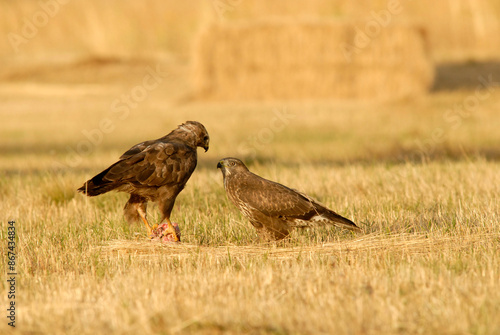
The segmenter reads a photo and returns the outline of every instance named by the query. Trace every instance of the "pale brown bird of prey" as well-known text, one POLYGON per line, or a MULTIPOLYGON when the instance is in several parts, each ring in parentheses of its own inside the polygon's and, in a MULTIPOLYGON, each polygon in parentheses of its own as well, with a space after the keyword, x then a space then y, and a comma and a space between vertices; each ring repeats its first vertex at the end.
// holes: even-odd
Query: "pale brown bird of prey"
POLYGON ((260 237, 270 240, 279 240, 287 237, 293 228, 301 228, 330 225, 360 231, 356 224, 334 212, 305 194, 287 187, 283 185, 263 178, 249 171, 242 161, 236 158, 225 158, 218 162, 217 167, 221 169, 223 176, 224 187, 229 198, 257 230, 260 237))
POLYGON ((171 234, 176 242, 180 240, 179 231, 175 229, 170 220, 170 216, 177 196, 183 189, 197 165, 197 147, 202 147, 207 151, 209 147, 209 136, 207 131, 201 123, 194 121, 187 121, 165 136, 155 140, 145 141, 134 146, 124 153, 118 161, 86 182, 77 190, 89 196, 96 196, 113 190, 130 194, 130 198, 123 209, 127 221, 134 222, 142 219, 150 237, 155 237, 157 225, 151 226, 146 217, 147 201, 157 202, 162 215, 160 223, 167 223, 167 229, 161 229, 161 237, 171 234))

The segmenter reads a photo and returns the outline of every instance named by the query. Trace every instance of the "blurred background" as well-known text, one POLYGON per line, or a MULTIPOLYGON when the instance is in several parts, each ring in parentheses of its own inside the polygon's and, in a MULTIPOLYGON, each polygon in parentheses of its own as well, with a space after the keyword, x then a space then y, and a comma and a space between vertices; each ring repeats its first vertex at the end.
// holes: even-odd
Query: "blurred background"
POLYGON ((3 168, 36 168, 85 167, 86 158, 100 159, 96 152, 116 155, 138 141, 161 136, 188 118, 198 119, 208 127, 217 147, 208 156, 209 162, 228 155, 260 160, 274 159, 346 162, 380 159, 399 160, 475 155, 498 159, 498 83, 500 79, 500 2, 493 0, 407 0, 265 1, 223 0, 194 1, 150 0, 146 1, 110 0, 105 2, 90 0, 28 0, 16 1, 0 0, 0 28, 4 37, 0 41, 0 111, 2 118, 0 150, 5 159, 3 168))

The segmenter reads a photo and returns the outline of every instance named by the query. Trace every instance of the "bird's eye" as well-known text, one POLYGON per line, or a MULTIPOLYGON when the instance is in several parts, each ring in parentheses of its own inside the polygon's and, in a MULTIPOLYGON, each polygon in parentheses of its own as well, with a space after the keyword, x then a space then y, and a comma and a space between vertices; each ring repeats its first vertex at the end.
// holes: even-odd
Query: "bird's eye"
POLYGON ((230 166, 235 166, 235 162, 230 162, 230 166))

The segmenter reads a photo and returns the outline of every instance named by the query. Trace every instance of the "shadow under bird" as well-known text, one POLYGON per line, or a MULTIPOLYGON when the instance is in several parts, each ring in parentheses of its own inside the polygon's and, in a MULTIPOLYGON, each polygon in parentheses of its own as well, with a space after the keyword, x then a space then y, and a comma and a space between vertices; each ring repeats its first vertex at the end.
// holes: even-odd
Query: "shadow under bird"
POLYGON ((180 235, 178 227, 169 220, 177 196, 183 189, 197 165, 197 147, 202 147, 206 152, 209 148, 209 136, 207 131, 201 123, 194 121, 187 121, 165 136, 155 140, 146 141, 133 146, 120 157, 118 161, 86 182, 77 190, 89 196, 96 196, 113 190, 130 194, 130 198, 123 209, 127 222, 144 221, 149 237, 163 237, 172 235, 172 241, 180 241, 180 235), (157 202, 162 215, 160 222, 161 229, 157 229, 158 225, 151 226, 146 218, 148 201, 157 202))
POLYGON ((354 222, 340 215, 314 200, 307 195, 278 183, 263 178, 249 171, 241 160, 229 157, 220 160, 216 167, 222 170, 224 187, 229 198, 257 230, 260 237, 269 240, 279 240, 288 236, 293 228, 300 228, 331 225, 355 231, 362 231, 354 222))

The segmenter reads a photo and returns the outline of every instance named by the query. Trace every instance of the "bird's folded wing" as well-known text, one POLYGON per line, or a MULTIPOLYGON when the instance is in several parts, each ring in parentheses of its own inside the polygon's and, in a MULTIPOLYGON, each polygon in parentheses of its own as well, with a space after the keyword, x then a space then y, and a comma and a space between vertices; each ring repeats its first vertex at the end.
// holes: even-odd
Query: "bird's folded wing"
POLYGON ((196 166, 196 153, 191 148, 179 144, 171 143, 157 142, 147 146, 141 151, 134 154, 130 153, 122 159, 113 165, 106 174, 103 179, 111 181, 119 181, 138 185, 156 187, 173 183, 178 183, 184 180, 185 176, 191 174, 196 166))
POLYGON ((248 183, 238 191, 239 198, 250 207, 268 216, 274 217, 291 218, 308 218, 315 214, 315 209, 312 200, 305 197, 301 194, 283 185, 265 179, 257 180, 253 183, 248 183))
POLYGON ((120 158, 120 160, 132 157, 133 156, 140 153, 146 149, 148 147, 158 142, 158 140, 152 140, 148 141, 145 141, 137 144, 132 147, 125 152, 120 158))

